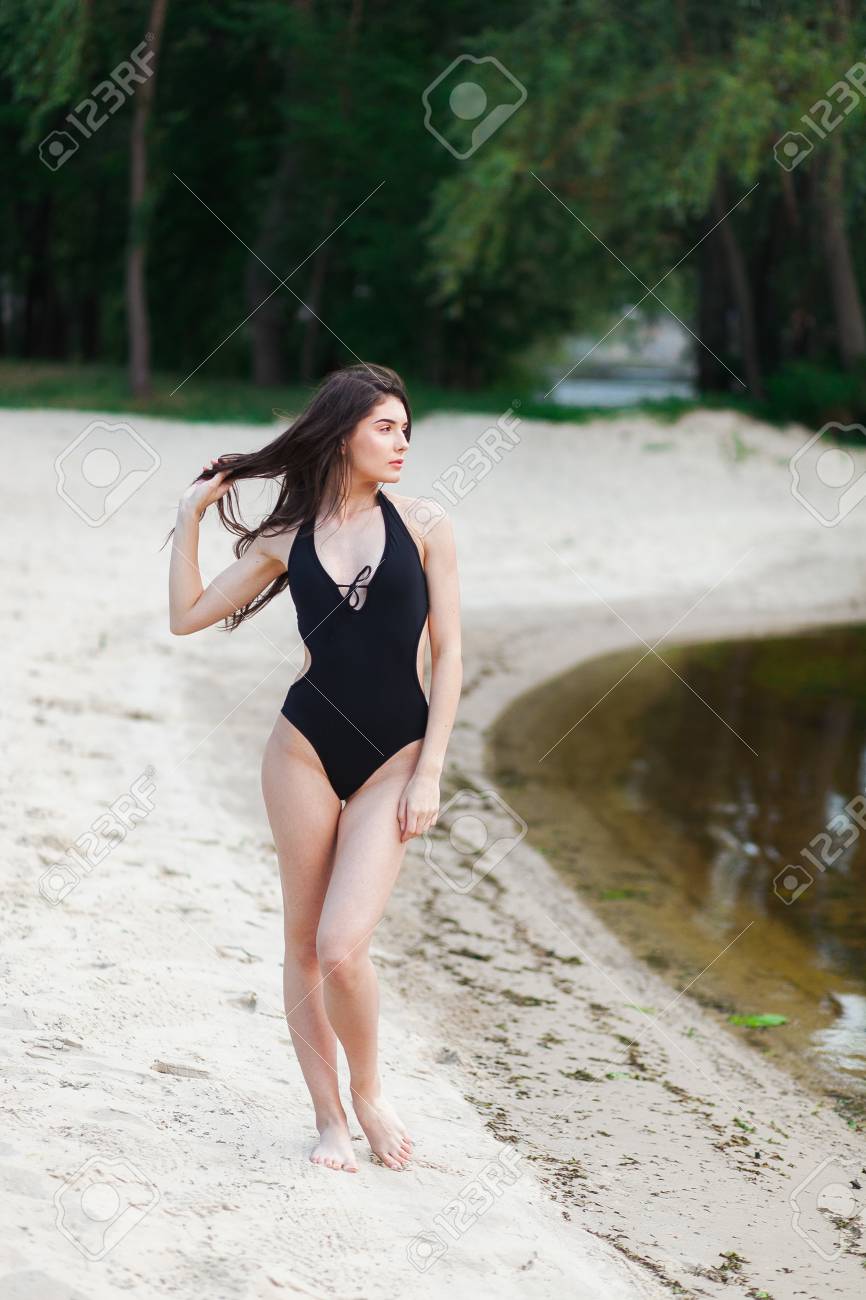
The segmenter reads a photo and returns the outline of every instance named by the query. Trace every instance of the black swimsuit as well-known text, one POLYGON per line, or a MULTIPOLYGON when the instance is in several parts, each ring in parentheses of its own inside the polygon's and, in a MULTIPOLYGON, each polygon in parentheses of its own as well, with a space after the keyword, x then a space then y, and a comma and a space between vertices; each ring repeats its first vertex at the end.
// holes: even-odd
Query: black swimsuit
POLYGON ((346 800, 384 762, 407 744, 425 736, 429 706, 416 670, 418 643, 428 615, 428 593, 425 573, 416 544, 396 507, 379 489, 376 494, 385 523, 385 548, 375 572, 366 564, 350 584, 337 584, 323 567, 315 547, 311 520, 301 526, 290 549, 287 571, 300 634, 312 660, 305 674, 292 683, 280 712, 311 742, 339 799, 346 800), (363 603, 359 602, 358 587, 368 588, 363 603))

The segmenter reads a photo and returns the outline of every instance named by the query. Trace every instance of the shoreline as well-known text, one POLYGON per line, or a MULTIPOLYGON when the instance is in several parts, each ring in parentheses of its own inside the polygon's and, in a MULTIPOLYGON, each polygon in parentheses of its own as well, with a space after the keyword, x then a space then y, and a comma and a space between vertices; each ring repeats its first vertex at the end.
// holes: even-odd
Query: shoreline
MULTIPOLYGON (((787 634, 751 628, 747 638, 728 631, 720 642, 702 637, 699 626, 684 641, 665 640, 656 658, 641 643, 589 660, 518 695, 487 729, 486 762, 499 793, 527 821, 529 841, 632 952, 726 1024, 731 1014, 781 1013, 788 1019, 781 1030, 739 1029, 736 1035, 822 1098, 832 1098, 845 1118, 866 1119, 863 1066, 854 1032, 835 1056, 827 1046, 853 1018, 845 1003, 861 1006, 864 992, 853 965, 860 947, 846 927, 855 925, 858 891, 844 871, 833 874, 833 892, 845 891, 835 910, 840 931, 821 918, 820 899, 806 900, 795 918, 773 897, 773 879, 783 865, 714 858, 722 834, 702 840, 703 821, 692 804, 694 794, 715 808, 717 798, 733 820, 748 816, 749 796, 742 789, 736 813, 734 779, 722 777, 728 792, 706 788, 726 762, 735 765, 745 781, 776 771, 780 801, 791 780, 790 733, 776 746, 761 709, 773 699, 752 693, 748 704, 710 671, 701 686, 693 664, 759 662, 784 676, 799 653, 805 673, 813 654, 835 653, 839 692, 848 673, 856 678, 861 622, 856 620, 787 634), (827 944, 846 943, 851 962, 821 958, 827 944), (682 718, 688 718, 688 735, 669 748, 670 732, 682 735, 682 718)), ((790 806, 770 819, 799 817, 800 840, 805 844, 821 819, 820 800, 812 799, 807 813, 790 806)), ((823 675, 831 710, 836 671, 828 668, 823 675)), ((812 731, 803 738, 804 762, 814 750, 812 731)), ((755 838, 741 827, 737 843, 755 838)), ((799 801, 809 801, 809 788, 800 786, 799 801)), ((789 708, 801 707, 788 695, 789 708)))

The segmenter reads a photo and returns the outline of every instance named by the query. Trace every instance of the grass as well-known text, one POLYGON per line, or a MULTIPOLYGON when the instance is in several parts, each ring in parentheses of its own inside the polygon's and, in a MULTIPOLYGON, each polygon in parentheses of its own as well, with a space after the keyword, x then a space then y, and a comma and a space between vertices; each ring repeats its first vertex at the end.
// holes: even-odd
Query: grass
MULTIPOLYGON (((153 396, 147 400, 130 397, 126 369, 120 366, 0 360, 0 407, 73 409, 115 414, 136 414, 180 420, 271 424, 282 412, 297 413, 307 401, 316 385, 292 385, 261 389, 244 380, 208 379, 201 372, 186 380, 185 373, 153 375, 153 396)), ((520 418, 575 423, 645 413, 670 423, 689 411, 703 409, 734 409, 768 418, 756 405, 738 398, 710 397, 696 400, 666 399, 619 407, 569 406, 532 398, 533 385, 526 378, 473 391, 442 388, 405 376, 416 419, 439 412, 491 414, 492 421, 511 407, 520 418)))

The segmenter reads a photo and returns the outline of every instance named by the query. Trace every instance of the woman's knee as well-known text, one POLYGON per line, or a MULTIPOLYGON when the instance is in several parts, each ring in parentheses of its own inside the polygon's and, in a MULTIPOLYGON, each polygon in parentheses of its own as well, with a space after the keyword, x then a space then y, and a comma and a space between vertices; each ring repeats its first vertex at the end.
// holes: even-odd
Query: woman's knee
POLYGON ((317 955, 323 974, 329 977, 350 980, 356 977, 358 972, 367 961, 369 949, 369 936, 343 930, 324 927, 319 930, 316 940, 317 955))
POLYGON ((307 925, 299 925, 285 924, 284 929, 284 936, 286 957, 295 961, 307 964, 312 964, 318 962, 317 940, 315 928, 307 925))

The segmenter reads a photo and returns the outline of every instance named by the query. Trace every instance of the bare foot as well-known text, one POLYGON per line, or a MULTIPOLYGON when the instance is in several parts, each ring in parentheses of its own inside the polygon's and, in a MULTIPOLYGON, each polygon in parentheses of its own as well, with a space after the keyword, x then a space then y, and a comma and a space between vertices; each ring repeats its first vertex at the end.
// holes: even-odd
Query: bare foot
POLYGON ((388 1167, 400 1171, 412 1156, 412 1141, 405 1127, 390 1104, 379 1091, 364 1090, 363 1094, 351 1087, 351 1092, 355 1113, 373 1151, 388 1167))
POLYGON ((310 1155, 311 1162, 321 1164, 333 1169, 341 1169, 351 1172, 358 1172, 358 1166, 355 1158, 347 1123, 345 1116, 341 1119, 337 1118, 318 1124, 320 1139, 310 1155))

